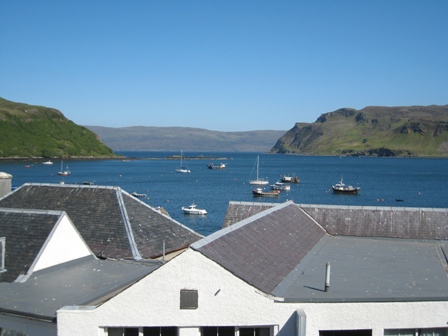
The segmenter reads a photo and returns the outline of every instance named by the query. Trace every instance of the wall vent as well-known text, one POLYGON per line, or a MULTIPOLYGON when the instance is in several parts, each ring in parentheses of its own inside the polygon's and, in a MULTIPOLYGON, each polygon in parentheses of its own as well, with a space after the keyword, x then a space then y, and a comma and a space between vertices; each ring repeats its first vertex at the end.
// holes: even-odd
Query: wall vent
POLYGON ((190 290, 184 289, 180 291, 180 309, 197 309, 198 307, 198 291, 196 290, 190 290))

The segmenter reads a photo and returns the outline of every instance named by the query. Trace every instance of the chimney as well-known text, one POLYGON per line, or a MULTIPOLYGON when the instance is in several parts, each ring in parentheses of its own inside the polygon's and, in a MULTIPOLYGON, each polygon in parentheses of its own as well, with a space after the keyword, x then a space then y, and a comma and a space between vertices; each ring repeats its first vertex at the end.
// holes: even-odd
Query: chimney
POLYGON ((0 172, 0 198, 11 192, 11 185, 12 175, 2 172, 0 172))

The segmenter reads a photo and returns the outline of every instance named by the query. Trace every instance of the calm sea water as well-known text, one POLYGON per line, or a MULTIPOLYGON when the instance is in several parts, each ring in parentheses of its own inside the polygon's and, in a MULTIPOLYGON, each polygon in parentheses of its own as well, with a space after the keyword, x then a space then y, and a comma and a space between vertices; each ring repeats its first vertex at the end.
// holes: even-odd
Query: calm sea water
POLYGON ((267 177, 272 185, 284 175, 298 175, 301 181, 299 184, 292 184, 289 192, 282 191, 279 198, 253 198, 252 193, 253 186, 248 184, 248 180, 255 177, 255 163, 258 153, 213 153, 183 152, 186 157, 206 156, 204 160, 186 160, 187 167, 191 170, 191 174, 179 174, 174 171, 180 166, 180 161, 165 159, 169 156, 180 154, 172 152, 119 152, 127 156, 135 158, 128 161, 118 160, 74 160, 64 162, 64 169, 67 163, 72 174, 63 178, 57 175, 61 162, 56 160, 53 165, 44 165, 39 162, 0 162, 0 171, 13 174, 13 186, 19 186, 26 182, 41 183, 81 183, 85 180, 91 181, 98 185, 118 186, 129 192, 134 191, 148 195, 143 201, 155 207, 160 206, 166 209, 172 218, 206 236, 222 227, 229 201, 283 202, 292 199, 295 203, 370 206, 403 207, 425 207, 448 208, 448 159, 386 158, 346 157, 327 157, 260 154, 260 177, 267 177), (330 186, 340 180, 342 175, 346 184, 362 187, 359 195, 333 195, 330 186), (184 215, 180 207, 189 205, 194 202, 200 208, 206 209, 209 213, 203 217, 184 215), (206 167, 211 161, 215 164, 224 163, 228 165, 226 170, 211 170, 206 167), (218 159, 207 159, 214 156, 218 159))

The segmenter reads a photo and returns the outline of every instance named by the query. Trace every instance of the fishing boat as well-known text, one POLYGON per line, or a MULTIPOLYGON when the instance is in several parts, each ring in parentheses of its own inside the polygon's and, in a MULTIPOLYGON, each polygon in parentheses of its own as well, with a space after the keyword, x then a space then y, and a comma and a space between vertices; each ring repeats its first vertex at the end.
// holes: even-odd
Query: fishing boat
POLYGON ((181 151, 180 160, 180 167, 176 169, 176 172, 181 173, 191 173, 191 171, 185 166, 183 166, 183 151, 181 151))
POLYGON ((289 191, 291 189, 290 185, 287 184, 282 182, 276 182, 275 184, 271 185, 271 189, 274 190, 278 190, 289 191))
POLYGON ((300 178, 299 180, 298 176, 288 176, 286 175, 282 177, 281 182, 286 183, 298 183, 300 182, 300 178))
POLYGON ((61 171, 58 172, 58 175, 64 176, 68 176, 72 174, 71 173, 69 169, 68 168, 68 164, 65 171, 64 169, 63 171, 63 161, 61 161, 61 171))
POLYGON ((265 191, 260 187, 258 188, 257 188, 252 191, 254 197, 278 197, 280 193, 280 190, 266 191, 265 191))
POLYGON ((207 166, 209 169, 218 170, 226 169, 226 164, 222 163, 218 164, 220 165, 215 165, 212 163, 211 163, 207 166))
POLYGON ((207 213, 208 212, 204 209, 198 209, 194 203, 187 207, 182 207, 184 214, 195 215, 206 215, 207 213))
POLYGON ((134 192, 131 193, 131 195, 137 198, 145 198, 147 195, 143 193, 138 193, 134 191, 134 192))
POLYGON ((251 180, 250 179, 249 184, 254 185, 265 185, 269 184, 269 181, 265 179, 261 178, 259 178, 259 156, 257 156, 256 165, 256 178, 255 180, 251 180))
POLYGON ((360 187, 354 187, 350 185, 348 186, 345 185, 343 181, 343 180, 342 176, 340 182, 332 186, 333 192, 335 194, 351 194, 356 195, 360 191, 360 187))

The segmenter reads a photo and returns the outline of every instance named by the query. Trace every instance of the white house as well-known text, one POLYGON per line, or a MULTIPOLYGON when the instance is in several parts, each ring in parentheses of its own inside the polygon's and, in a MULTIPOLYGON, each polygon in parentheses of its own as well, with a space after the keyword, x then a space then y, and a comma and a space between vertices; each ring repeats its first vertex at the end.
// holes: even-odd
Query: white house
MULTIPOLYGON (((430 209, 424 210, 426 230, 412 230, 422 225, 411 220, 398 230, 390 228, 387 220, 360 230, 355 235, 333 234, 325 228, 333 219, 320 224, 309 213, 317 217, 327 210, 322 207, 307 208, 289 202, 270 206, 191 245, 189 249, 101 304, 81 305, 67 305, 57 311, 58 335, 162 335, 166 336, 253 335, 349 336, 380 335, 448 335, 448 249, 447 232, 440 229, 447 226, 447 211, 439 209, 432 213, 430 209), (413 238, 394 236, 401 230, 414 232, 413 238), (428 238, 428 231, 437 233, 438 237, 428 238), (431 215, 438 221, 426 221, 431 215), (361 235, 368 231, 374 234, 361 235)), ((366 212, 377 213, 378 218, 383 218, 385 209, 364 209, 353 207, 344 212, 359 219, 358 227, 372 220, 366 212)), ((410 211, 404 218, 413 214, 421 217, 422 211, 410 211)), ((335 228, 351 229, 333 222, 335 228)), ((347 217, 344 221, 349 223, 357 225, 347 217)), ((335 206, 328 211, 338 211, 335 206)))

